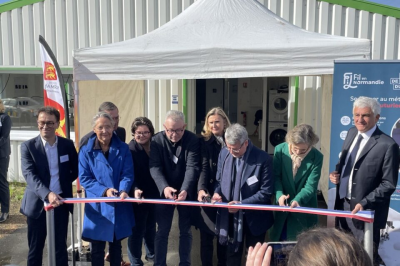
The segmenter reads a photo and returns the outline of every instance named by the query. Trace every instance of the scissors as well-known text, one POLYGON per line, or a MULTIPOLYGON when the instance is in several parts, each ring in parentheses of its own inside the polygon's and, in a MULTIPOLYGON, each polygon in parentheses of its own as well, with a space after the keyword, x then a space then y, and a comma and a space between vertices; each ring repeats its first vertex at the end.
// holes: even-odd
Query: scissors
POLYGON ((205 203, 210 203, 211 201, 211 196, 210 195, 206 195, 202 197, 202 202, 205 203))

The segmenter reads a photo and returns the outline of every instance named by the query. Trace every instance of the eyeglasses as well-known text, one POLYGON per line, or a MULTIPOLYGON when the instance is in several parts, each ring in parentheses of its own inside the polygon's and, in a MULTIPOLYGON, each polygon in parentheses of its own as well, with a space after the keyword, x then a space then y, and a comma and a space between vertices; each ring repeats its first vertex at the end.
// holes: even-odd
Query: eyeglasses
POLYGON ((165 129, 165 131, 169 134, 175 133, 176 134, 181 134, 184 130, 185 129, 181 129, 173 130, 165 129))
POLYGON ((48 127, 55 127, 53 126, 57 123, 50 121, 47 122, 39 121, 37 122, 40 127, 44 127, 46 125, 48 127))
POLYGON ((133 134, 136 136, 147 136, 151 133, 149 131, 141 132, 137 132, 137 131, 133 134))
POLYGON ((235 150, 231 148, 226 147, 224 148, 231 152, 234 153, 239 153, 241 149, 246 141, 244 141, 241 145, 239 149, 237 150, 235 150))

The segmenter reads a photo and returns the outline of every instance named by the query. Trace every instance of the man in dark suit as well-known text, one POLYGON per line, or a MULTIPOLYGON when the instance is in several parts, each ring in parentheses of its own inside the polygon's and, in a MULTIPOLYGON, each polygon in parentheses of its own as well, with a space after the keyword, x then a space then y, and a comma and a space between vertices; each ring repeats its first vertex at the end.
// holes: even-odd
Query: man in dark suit
POLYGON ((10 134, 12 123, 11 119, 5 112, 5 108, 2 101, 0 99, 0 202, 1 206, 0 219, 0 223, 5 222, 9 216, 10 198, 9 184, 7 180, 7 175, 9 164, 11 151, 10 142, 10 134))
MULTIPOLYGON (((196 189, 197 181, 200 171, 200 151, 199 140, 195 134, 185 130, 186 125, 183 112, 172 110, 167 113, 164 125, 165 130, 155 135, 151 143, 149 163, 150 167, 150 172, 158 188, 161 197, 177 201, 192 200, 196 199, 196 189)), ((166 266, 166 259, 169 233, 172 223, 175 206, 171 205, 156 205, 155 209, 158 228, 155 240, 155 258, 154 265, 166 266)), ((187 206, 178 206, 180 238, 179 239, 179 251, 180 261, 179 265, 190 265, 192 239, 191 230, 191 209, 187 206)))
POLYGON ((55 240, 56 260, 57 266, 68 266, 68 258, 66 242, 68 229, 68 218, 69 214, 73 209, 73 205, 69 204, 63 205, 62 201, 64 197, 72 197, 72 182, 78 177, 78 159, 76 150, 72 141, 61 137, 56 136, 55 132, 60 123, 60 113, 55 109, 51 107, 44 107, 38 110, 38 119, 37 121, 40 135, 21 144, 21 164, 22 172, 27 184, 23 199, 22 200, 20 212, 27 216, 29 253, 28 254, 28 266, 42 266, 42 255, 47 233, 46 228, 46 213, 44 210, 44 201, 55 207, 54 213, 55 225, 55 240))
MULTIPOLYGON (((118 126, 120 118, 119 113, 119 111, 117 107, 114 103, 110 102, 103 102, 99 107, 98 111, 101 112, 105 112, 109 114, 112 118, 114 122, 114 132, 119 138, 122 142, 126 142, 126 132, 125 128, 121 127, 118 126)), ((80 148, 85 145, 86 145, 89 139, 94 133, 93 131, 89 132, 89 133, 82 137, 79 143, 79 148, 80 148)))
MULTIPOLYGON (((387 220, 390 198, 395 189, 397 184, 399 165, 399 147, 393 139, 382 132, 376 125, 380 116, 380 105, 375 99, 366 97, 360 97, 354 102, 353 109, 353 118, 355 127, 351 128, 348 133, 343 145, 341 155, 335 171, 330 174, 330 179, 332 183, 337 185, 336 192, 335 209, 351 211, 355 213, 361 210, 371 209, 375 211, 373 230, 374 254, 374 264, 379 264, 380 258, 378 254, 378 250, 380 238, 380 229, 385 228, 387 220)), ((337 226, 342 229, 353 233, 356 238, 362 241, 364 234, 364 222, 357 220, 353 220, 340 217, 337 221, 337 226)))
MULTIPOLYGON (((214 194, 212 198, 212 202, 228 202, 229 205, 240 204, 271 204, 271 197, 274 191, 273 183, 272 159, 266 152, 261 150, 254 146, 248 138, 248 134, 245 128, 238 124, 234 124, 227 128, 225 134, 226 148, 221 150, 218 161, 217 182, 214 194)), ((244 239, 246 239, 246 247, 253 246, 258 242, 264 242, 266 231, 273 225, 273 217, 272 212, 266 211, 255 211, 222 208, 218 210, 216 227, 219 238, 220 245, 228 245, 227 261, 227 265, 241 265, 243 249, 244 239)))

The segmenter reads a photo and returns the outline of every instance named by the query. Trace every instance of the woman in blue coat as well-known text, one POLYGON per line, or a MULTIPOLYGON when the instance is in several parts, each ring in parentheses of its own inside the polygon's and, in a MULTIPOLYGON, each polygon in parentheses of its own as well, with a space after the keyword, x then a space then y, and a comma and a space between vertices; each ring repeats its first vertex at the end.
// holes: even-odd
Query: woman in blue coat
MULTIPOLYGON (((119 197, 123 199, 127 198, 134 180, 132 157, 127 144, 122 142, 113 131, 113 120, 110 115, 104 112, 100 112, 93 119, 93 129, 95 133, 89 140, 87 145, 83 146, 79 155, 79 175, 81 183, 84 188, 88 198, 95 197, 119 197)), ((109 243, 110 263, 111 266, 117 266, 121 265, 121 240, 131 235, 134 224, 134 216, 132 210, 132 205, 128 203, 89 203, 85 205, 85 212, 82 236, 83 239, 92 243, 91 258, 92 256, 92 265, 104 265, 105 245, 107 241, 109 243)))

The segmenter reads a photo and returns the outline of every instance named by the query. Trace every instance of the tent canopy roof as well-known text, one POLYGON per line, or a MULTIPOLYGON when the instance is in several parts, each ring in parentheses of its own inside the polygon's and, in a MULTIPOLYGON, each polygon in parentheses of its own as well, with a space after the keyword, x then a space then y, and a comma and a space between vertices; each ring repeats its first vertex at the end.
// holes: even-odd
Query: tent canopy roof
POLYGON ((226 78, 251 77, 291 76, 333 74, 334 60, 361 60, 370 59, 370 40, 350 38, 309 32, 291 24, 277 16, 256 0, 198 0, 178 16, 154 31, 136 38, 117 43, 74 51, 74 80, 106 80, 181 79, 226 78))

